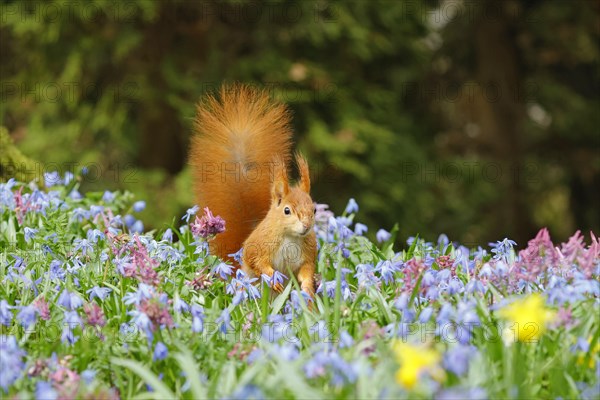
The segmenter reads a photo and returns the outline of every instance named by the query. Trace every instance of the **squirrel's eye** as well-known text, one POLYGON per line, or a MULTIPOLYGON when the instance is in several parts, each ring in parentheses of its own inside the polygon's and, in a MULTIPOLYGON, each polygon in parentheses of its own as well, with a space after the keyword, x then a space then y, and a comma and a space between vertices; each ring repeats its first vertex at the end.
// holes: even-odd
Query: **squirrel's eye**
POLYGON ((285 207, 284 210, 285 215, 290 215, 291 213, 291 211, 289 207, 285 207))

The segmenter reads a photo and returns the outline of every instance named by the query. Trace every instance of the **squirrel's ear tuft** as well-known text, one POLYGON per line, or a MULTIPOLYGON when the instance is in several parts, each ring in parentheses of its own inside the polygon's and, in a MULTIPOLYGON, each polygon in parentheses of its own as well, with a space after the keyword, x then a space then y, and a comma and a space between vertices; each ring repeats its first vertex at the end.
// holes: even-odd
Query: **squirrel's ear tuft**
POLYGON ((300 178, 299 185, 300 189, 310 195, 310 174, 308 164, 305 158, 298 152, 296 155, 296 162, 298 166, 300 178))
POLYGON ((273 163, 273 173, 272 196, 273 202, 277 202, 278 205, 284 197, 289 193, 289 185, 287 173, 287 168, 285 163, 282 157, 276 157, 273 163))

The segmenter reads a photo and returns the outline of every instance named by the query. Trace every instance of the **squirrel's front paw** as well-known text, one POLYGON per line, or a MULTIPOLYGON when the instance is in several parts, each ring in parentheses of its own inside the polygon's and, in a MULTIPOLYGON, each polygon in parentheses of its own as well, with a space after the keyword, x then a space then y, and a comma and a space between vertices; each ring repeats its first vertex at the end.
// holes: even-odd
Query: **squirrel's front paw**
POLYGON ((272 288, 275 292, 280 293, 282 293, 284 289, 284 286, 280 283, 274 283, 272 286, 272 288))

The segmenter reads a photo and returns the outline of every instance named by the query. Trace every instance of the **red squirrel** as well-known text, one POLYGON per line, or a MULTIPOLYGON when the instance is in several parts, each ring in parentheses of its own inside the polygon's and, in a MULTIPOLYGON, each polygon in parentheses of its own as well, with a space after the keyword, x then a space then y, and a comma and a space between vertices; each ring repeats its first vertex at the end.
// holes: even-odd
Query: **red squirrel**
MULTIPOLYGON (((305 159, 299 154, 295 156, 301 180, 295 185, 291 185, 288 176, 288 169, 291 161, 292 131, 290 127, 290 113, 286 106, 272 100, 266 92, 243 85, 221 87, 219 98, 209 95, 198 104, 190 155, 196 200, 201 207, 208 207, 215 215, 219 215, 226 221, 226 230, 211 241, 211 252, 225 259, 242 248, 242 270, 251 277, 261 278, 262 273, 272 277, 275 270, 289 276, 294 273, 304 292, 314 296, 314 278, 317 247, 314 225, 315 205, 310 195, 309 167, 305 159)), ((273 289, 280 293, 283 289, 282 284, 274 284, 273 289)))

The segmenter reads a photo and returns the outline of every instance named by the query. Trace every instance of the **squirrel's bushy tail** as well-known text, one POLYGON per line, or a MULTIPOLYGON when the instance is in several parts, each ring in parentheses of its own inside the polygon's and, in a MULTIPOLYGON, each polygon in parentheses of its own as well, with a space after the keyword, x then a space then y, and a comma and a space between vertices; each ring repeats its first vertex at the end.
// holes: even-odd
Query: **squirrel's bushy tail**
POLYGON ((256 226, 265 216, 270 206, 273 161, 281 157, 287 166, 291 157, 291 140, 290 115, 285 105, 272 101, 266 92, 242 85, 221 87, 219 98, 208 96, 198 104, 191 146, 190 161, 192 168, 196 201, 201 208, 208 207, 216 215, 220 215, 226 222, 226 231, 218 235, 211 244, 211 252, 224 258, 240 249, 244 241, 256 226))

